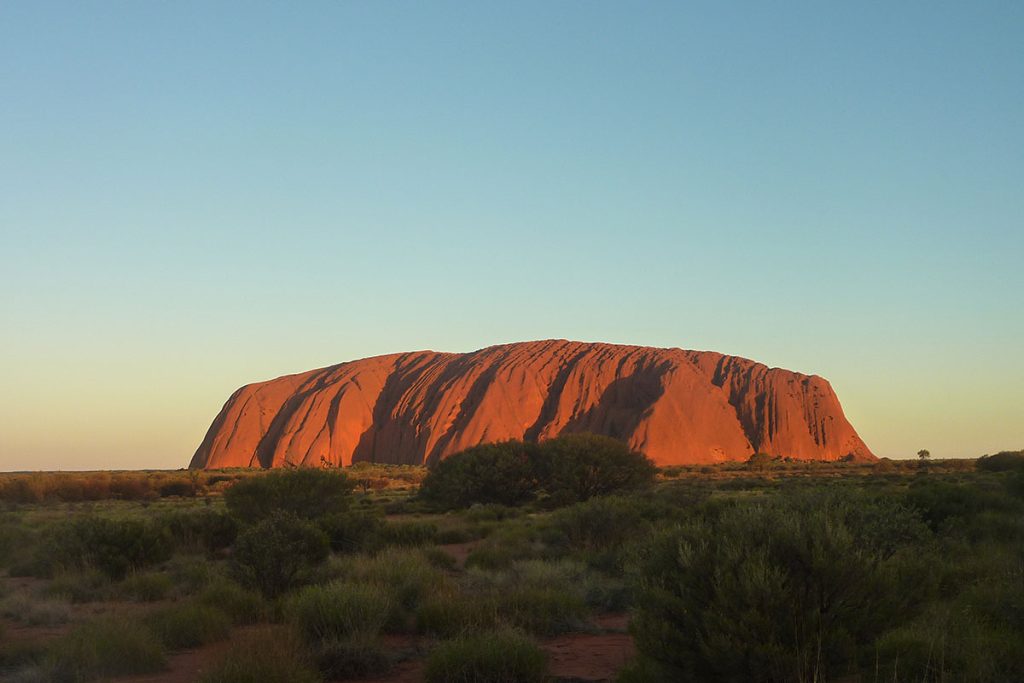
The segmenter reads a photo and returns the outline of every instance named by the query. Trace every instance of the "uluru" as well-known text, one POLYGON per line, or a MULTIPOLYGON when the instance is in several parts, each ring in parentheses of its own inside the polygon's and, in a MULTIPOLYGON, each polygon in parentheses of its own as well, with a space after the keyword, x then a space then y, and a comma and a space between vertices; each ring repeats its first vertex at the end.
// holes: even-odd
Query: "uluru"
POLYGON ((428 464, 477 444, 513 439, 535 441, 575 432, 590 432, 621 439, 662 466, 744 460, 755 452, 804 460, 876 459, 845 417, 835 392, 825 379, 714 352, 554 340, 497 345, 468 353, 412 352, 371 357, 243 386, 228 399, 191 460, 190 468, 313 466, 346 466, 362 461, 396 464, 428 464))

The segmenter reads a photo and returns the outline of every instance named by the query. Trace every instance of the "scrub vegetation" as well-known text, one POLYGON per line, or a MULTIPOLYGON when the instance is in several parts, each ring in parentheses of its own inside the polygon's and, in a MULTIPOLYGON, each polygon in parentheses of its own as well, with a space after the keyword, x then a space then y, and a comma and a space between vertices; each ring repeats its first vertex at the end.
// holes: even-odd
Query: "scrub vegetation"
POLYGON ((534 445, 512 442, 478 447, 426 469, 372 465, 320 470, 0 475, 0 679, 16 681, 84 681, 160 675, 189 652, 204 657, 202 681, 341 681, 407 672, 426 681, 578 681, 579 673, 566 667, 566 648, 623 646, 621 659, 592 678, 626 681, 1024 681, 1024 454, 1011 451, 962 462, 922 459, 868 463, 804 463, 758 455, 748 462, 655 469, 644 457, 611 440, 583 434, 534 445))

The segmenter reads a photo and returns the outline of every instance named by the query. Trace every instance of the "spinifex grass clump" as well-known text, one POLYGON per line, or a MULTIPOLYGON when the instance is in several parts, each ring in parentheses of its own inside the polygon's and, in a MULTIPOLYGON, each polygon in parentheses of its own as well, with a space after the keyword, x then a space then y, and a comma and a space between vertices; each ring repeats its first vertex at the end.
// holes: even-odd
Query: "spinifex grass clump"
POLYGON ((285 609, 288 617, 306 638, 312 641, 333 638, 346 638, 369 640, 375 639, 387 621, 392 608, 392 596, 380 586, 347 582, 335 582, 327 585, 309 586, 296 593, 288 602, 285 609))
POLYGON ((308 649, 290 629, 278 627, 268 627, 248 634, 228 651, 224 658, 199 679, 199 683, 321 683, 322 677, 314 666, 308 649))
POLYGON ((196 601, 201 604, 216 608, 226 614, 237 624, 248 624, 257 622, 265 618, 269 610, 269 604, 259 593, 249 590, 226 578, 217 578, 208 583, 196 596, 196 601))
POLYGON ((584 628, 589 614, 586 599, 589 575, 584 566, 575 563, 534 561, 514 564, 504 571, 491 572, 473 569, 463 576, 458 587, 452 587, 432 595, 421 604, 417 612, 417 629, 422 633, 443 637, 449 637, 491 629, 502 625, 515 627, 537 635, 550 635, 584 628))
POLYGON ((289 600, 285 608, 286 617, 300 632, 308 644, 319 669, 329 678, 344 678, 382 672, 389 667, 390 662, 378 642, 379 633, 393 613, 393 598, 381 585, 335 582, 327 585, 306 587, 289 600))
POLYGON ((441 643, 429 656, 424 673, 424 680, 428 683, 449 683, 455 681, 462 683, 539 683, 544 680, 546 655, 532 640, 515 631, 497 631, 470 635, 441 643))
POLYGON ((133 573, 126 577, 115 589, 118 594, 127 598, 143 602, 152 602, 165 599, 170 594, 174 587, 174 583, 171 577, 164 573, 148 571, 133 573))
POLYGON ((222 640, 227 637, 231 626, 231 620, 225 613, 213 607, 196 603, 187 602, 178 604, 157 611, 145 617, 145 623, 165 646, 172 650, 190 648, 222 640))
POLYGON ((51 681, 69 683, 92 680, 97 678, 152 673, 163 670, 166 666, 166 658, 163 648, 158 640, 149 630, 130 620, 111 618, 104 618, 81 625, 54 643, 43 665, 51 681))

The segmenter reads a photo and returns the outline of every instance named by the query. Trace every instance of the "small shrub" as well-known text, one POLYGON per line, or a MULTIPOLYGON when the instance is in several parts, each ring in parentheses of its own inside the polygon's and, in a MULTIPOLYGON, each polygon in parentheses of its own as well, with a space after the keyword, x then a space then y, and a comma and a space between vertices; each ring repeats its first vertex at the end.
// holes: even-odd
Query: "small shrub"
POLYGON ((496 628, 500 622, 497 601, 488 595, 463 595, 453 592, 443 592, 426 598, 419 606, 416 613, 416 629, 419 633, 442 638, 450 638, 496 628))
POLYGON ((266 628, 250 634, 229 650, 224 659, 199 679, 200 683, 319 683, 323 680, 312 663, 310 653, 290 630, 278 628, 266 628))
POLYGON ((318 643, 314 649, 314 657, 320 671, 330 680, 346 680, 384 674, 390 669, 391 661, 379 644, 372 641, 333 638, 318 643))
POLYGON ((237 624, 255 623, 266 616, 267 605, 260 594, 246 589, 234 582, 227 579, 218 579, 208 583, 196 597, 197 602, 217 609, 225 613, 237 624))
POLYGON ((149 630, 130 620, 106 618, 81 625, 54 643, 44 663, 53 681, 85 681, 101 677, 153 673, 166 669, 166 656, 159 642, 149 630))
POLYGON ((173 650, 195 647, 222 640, 227 637, 231 624, 229 617, 223 612, 215 608, 198 603, 184 603, 162 609, 147 616, 145 623, 165 646, 173 650))
POLYGON ((291 513, 278 511, 239 535, 231 559, 231 567, 234 575, 242 584, 255 588, 269 598, 273 598, 294 586, 303 572, 307 572, 327 557, 329 544, 326 535, 311 523, 302 520, 291 513))
POLYGON ((433 543, 437 535, 437 528, 434 524, 419 522, 386 522, 379 529, 377 535, 381 544, 385 546, 402 546, 407 547, 427 545, 433 543))
POLYGON ((430 654, 425 667, 424 680, 428 683, 448 683, 452 681, 467 683, 539 683, 544 680, 546 655, 533 641, 518 633, 510 631, 501 631, 467 636, 442 643, 430 654))
POLYGON ((374 556, 351 558, 339 567, 342 576, 351 581, 383 587, 393 599, 396 607, 411 609, 426 596, 436 591, 444 584, 445 576, 423 551, 400 549, 389 549, 374 556))
POLYGON ((238 532, 238 524, 232 516, 225 512, 206 508, 198 508, 187 510, 178 510, 162 514, 157 521, 165 529, 180 549, 198 552, 212 553, 230 546, 236 539, 238 532))
POLYGON ((325 516, 318 520, 318 524, 328 537, 330 542, 331 550, 338 553, 350 553, 374 549, 378 542, 378 534, 384 523, 378 516, 363 512, 343 512, 325 516))
POLYGON ((904 561, 915 539, 925 538, 927 530, 911 510, 860 495, 809 494, 724 510, 717 517, 694 521, 658 534, 642 555, 638 572, 639 606, 631 624, 639 652, 672 674, 673 679, 775 681, 827 679, 850 673, 856 651, 869 645, 881 628, 908 619, 921 575, 920 566, 904 561))
POLYGON ((118 587, 118 592, 127 597, 142 602, 151 602, 165 599, 170 593, 173 588, 174 584, 170 576, 162 573, 149 572, 134 573, 125 578, 118 587))
POLYGON ((40 591, 44 595, 54 596, 64 598, 76 603, 100 601, 110 599, 114 591, 112 582, 108 576, 94 569, 82 569, 62 571, 51 579, 40 591))
POLYGON ((303 519, 317 519, 327 515, 345 511, 349 507, 353 483, 339 470, 300 468, 288 470, 277 470, 249 477, 236 483, 225 492, 224 497, 229 510, 237 519, 247 523, 256 523, 278 512, 286 512, 303 519))
POLYGON ((71 617, 71 607, 66 601, 34 598, 24 593, 14 593, 0 601, 0 615, 21 623, 32 626, 52 626, 66 623, 71 617))
POLYGON ((173 547, 172 540, 165 530, 147 520, 133 519, 117 520, 93 516, 86 516, 58 526, 52 530, 40 548, 36 565, 39 572, 45 575, 51 575, 56 571, 95 567, 111 578, 120 579, 131 570, 143 568, 166 560, 170 557, 173 547))
POLYGON ((348 640, 355 638, 363 643, 377 636, 389 617, 392 606, 390 596, 379 587, 364 584, 336 582, 325 586, 308 586, 290 599, 285 610, 289 618, 309 640, 320 641, 331 639, 348 640))

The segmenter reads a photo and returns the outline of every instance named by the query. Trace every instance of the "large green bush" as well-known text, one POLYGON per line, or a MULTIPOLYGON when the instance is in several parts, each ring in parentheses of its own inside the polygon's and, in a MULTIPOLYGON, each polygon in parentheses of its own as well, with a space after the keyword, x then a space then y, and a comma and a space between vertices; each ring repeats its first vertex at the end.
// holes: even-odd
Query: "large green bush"
POLYGON ((354 485, 340 470, 326 469, 299 468, 284 470, 277 470, 243 479, 227 490, 224 495, 228 508, 233 515, 245 523, 255 523, 277 512, 288 512, 299 518, 314 519, 346 510, 350 503, 354 485))
POLYGON ((534 498, 538 487, 536 464, 538 448, 535 444, 514 441, 479 445, 448 457, 433 466, 421 486, 420 495, 424 500, 439 506, 449 508, 467 507, 476 503, 485 504, 518 505, 534 498))
POLYGON ((912 511, 893 504, 870 501, 866 496, 806 495, 725 509, 721 514, 665 531, 649 546, 639 569, 640 606, 632 625, 639 651, 665 673, 664 680, 775 681, 823 680, 857 672, 860 659, 880 631, 912 616, 911 606, 924 569, 908 549, 927 537, 928 531, 912 511))
POLYGON ((136 519, 118 520, 95 516, 84 516, 75 520, 61 524, 50 530, 38 549, 31 568, 34 573, 50 577, 56 572, 92 567, 99 570, 111 578, 120 579, 130 571, 146 567, 169 559, 173 550, 173 540, 165 528, 148 520, 136 519))
POLYGON ((230 546, 238 535, 238 524, 232 516, 223 511, 206 508, 193 508, 166 512, 157 517, 157 523, 165 528, 180 549, 212 553, 230 546))
POLYGON ((325 559, 329 552, 329 542, 326 535, 313 524, 297 517, 291 512, 278 511, 239 535, 231 557, 231 566, 234 576, 244 585, 257 589, 270 599, 293 587, 303 573, 307 572, 325 559))
POLYGON ((976 467, 980 470, 991 471, 1024 470, 1024 450, 1019 451, 1003 451, 995 454, 983 456, 977 460, 976 467))
POLYGON ((611 438, 589 434, 570 434, 536 444, 513 441, 478 446, 450 456, 433 466, 421 486, 420 497, 432 505, 445 509, 464 508, 479 504, 520 505, 546 493, 552 503, 564 505, 614 493, 633 490, 650 485, 654 480, 657 468, 643 455, 633 451, 624 443, 611 438))

